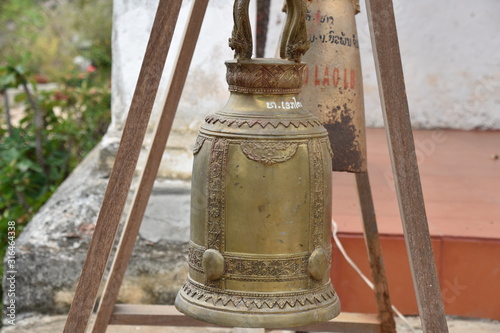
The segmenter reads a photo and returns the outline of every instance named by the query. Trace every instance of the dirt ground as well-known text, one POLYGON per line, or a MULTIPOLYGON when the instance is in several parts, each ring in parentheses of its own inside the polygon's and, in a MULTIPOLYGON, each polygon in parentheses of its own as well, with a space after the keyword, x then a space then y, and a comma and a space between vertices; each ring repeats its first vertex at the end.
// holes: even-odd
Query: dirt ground
MULTIPOLYGON (((200 332, 211 333, 264 333, 264 329, 248 329, 206 328, 157 327, 136 326, 110 326, 106 333, 196 333, 200 332)), ((35 316, 19 321, 16 326, 5 327, 1 329, 0 333, 53 333, 62 332, 66 317, 64 316, 35 316)), ((448 317, 449 333, 500 333, 500 321, 494 321, 473 319, 448 317)), ((420 328, 420 322, 418 317, 409 317, 407 319, 415 332, 423 332, 420 328)), ((397 331, 402 333, 413 332, 398 317, 397 322, 397 331)), ((271 331, 274 333, 282 333, 291 331, 271 331)))

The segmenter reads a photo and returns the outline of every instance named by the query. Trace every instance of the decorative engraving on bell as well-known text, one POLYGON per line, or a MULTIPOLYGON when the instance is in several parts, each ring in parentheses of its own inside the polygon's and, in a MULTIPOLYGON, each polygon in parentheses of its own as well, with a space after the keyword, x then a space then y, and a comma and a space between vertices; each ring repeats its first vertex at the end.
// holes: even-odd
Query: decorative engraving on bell
POLYGON ((304 26, 296 23, 305 19, 305 6, 302 0, 288 0, 289 18, 282 37, 287 41, 282 48, 285 59, 249 59, 248 46, 251 42, 247 13, 249 0, 235 1, 235 26, 230 44, 236 52, 235 60, 226 62, 230 97, 225 107, 213 115, 208 116, 201 128, 194 149, 191 207, 191 231, 189 249, 189 273, 187 281, 178 293, 175 304, 180 311, 197 319, 225 326, 274 328, 300 326, 331 319, 340 313, 340 303, 329 278, 331 262, 331 150, 326 130, 318 119, 303 109, 298 97, 305 67, 299 58, 307 49, 307 37, 304 32, 304 26))
POLYGON ((366 144, 364 107, 362 77, 358 37, 355 20, 355 15, 359 10, 359 0, 308 0, 306 22, 310 46, 310 50, 304 57, 304 61, 308 64, 300 96, 305 108, 321 119, 328 132, 334 155, 332 162, 333 171, 367 172, 366 159, 366 144))

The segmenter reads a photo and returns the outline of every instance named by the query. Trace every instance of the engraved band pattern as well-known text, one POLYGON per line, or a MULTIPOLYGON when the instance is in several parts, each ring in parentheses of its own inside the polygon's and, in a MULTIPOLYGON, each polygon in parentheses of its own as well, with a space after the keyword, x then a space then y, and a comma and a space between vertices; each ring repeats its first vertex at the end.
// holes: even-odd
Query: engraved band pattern
POLYGON ((181 290, 182 296, 187 299, 191 299, 197 303, 205 303, 209 305, 228 308, 229 311, 232 307, 235 310, 244 308, 249 309, 267 309, 280 308, 278 309, 306 310, 309 308, 316 308, 321 305, 325 306, 336 302, 338 298, 330 283, 325 286, 311 290, 307 290, 303 292, 289 293, 274 293, 270 294, 260 293, 244 293, 232 292, 215 288, 211 288, 197 283, 188 279, 181 290))
MULTIPOLYGON (((270 277, 276 281, 304 279, 308 277, 308 273, 307 269, 309 254, 298 256, 285 258, 281 256, 267 257, 258 257, 246 258, 225 252, 224 254, 225 264, 225 277, 234 280, 260 280, 264 279, 268 280, 270 277)), ((201 273, 204 273, 202 266, 202 257, 206 249, 190 242, 188 258, 190 268, 201 273)))

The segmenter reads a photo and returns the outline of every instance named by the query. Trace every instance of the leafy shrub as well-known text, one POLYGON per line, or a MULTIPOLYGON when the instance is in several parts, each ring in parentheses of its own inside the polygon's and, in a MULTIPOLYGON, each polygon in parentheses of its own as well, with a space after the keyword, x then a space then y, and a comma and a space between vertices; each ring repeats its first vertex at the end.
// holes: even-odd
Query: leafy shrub
MULTIPOLYGON (((111 46, 112 0, 57 0, 0 0, 0 67, 0 90, 4 104, 0 119, 0 258, 4 257, 8 239, 8 221, 16 221, 17 235, 26 224, 88 152, 99 142, 110 121, 110 99, 109 79, 111 70, 111 46), (17 122, 11 121, 7 95, 10 88, 21 88, 24 92, 16 97, 16 102, 22 105, 22 119, 17 122), (36 78, 37 82, 47 81, 60 82, 58 89, 47 91, 38 91, 36 83, 27 78, 36 78), (86 72, 81 68, 84 63, 91 64, 86 72), (5 61, 10 64, 3 67, 5 61)), ((0 275, 3 275, 3 265, 0 265, 0 275)))
POLYGON ((28 71, 48 77, 51 81, 59 79, 61 75, 61 70, 80 69, 74 62, 75 58, 82 57, 100 69, 100 76, 109 77, 111 66, 111 37, 112 15, 112 0, 85 0, 73 1, 63 0, 59 1, 41 0, 0 0, 0 59, 14 59, 18 64, 29 49, 30 61, 26 62, 28 71))
MULTIPOLYGON (((22 103, 24 115, 17 125, 7 121, 0 128, 0 258, 4 255, 7 242, 7 221, 15 221, 18 233, 74 168, 99 141, 109 125, 111 96, 109 82, 100 83, 95 68, 91 66, 87 72, 73 73, 68 74, 56 90, 38 91, 35 83, 27 81, 27 73, 22 66, 5 66, 0 69, 0 91, 6 101, 6 89, 20 85, 27 88, 16 97, 16 102, 22 103)), ((10 112, 7 104, 3 111, 7 116, 10 112)))

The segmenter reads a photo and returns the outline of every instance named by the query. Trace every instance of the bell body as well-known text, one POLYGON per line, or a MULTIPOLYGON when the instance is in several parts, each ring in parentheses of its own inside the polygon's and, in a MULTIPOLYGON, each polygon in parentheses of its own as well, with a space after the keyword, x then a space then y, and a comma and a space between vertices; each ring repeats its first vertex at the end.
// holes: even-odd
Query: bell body
POLYGON ((231 95, 226 106, 214 115, 208 116, 200 131, 194 150, 194 159, 191 206, 191 238, 189 248, 189 277, 176 298, 176 306, 181 312, 201 320, 225 326, 273 328, 299 326, 331 319, 340 313, 340 304, 329 278, 331 258, 331 152, 326 131, 317 118, 303 109, 297 95, 302 81, 304 65, 285 60, 256 60, 227 61, 229 87, 231 95))
POLYGON ((328 132, 334 154, 332 165, 334 171, 366 172, 366 148, 365 121, 362 76, 358 38, 355 20, 355 15, 359 8, 359 2, 355 0, 309 0, 307 4, 307 11, 306 22, 310 45, 309 51, 304 55, 303 60, 308 65, 305 75, 300 97, 305 107, 320 119, 328 132))

